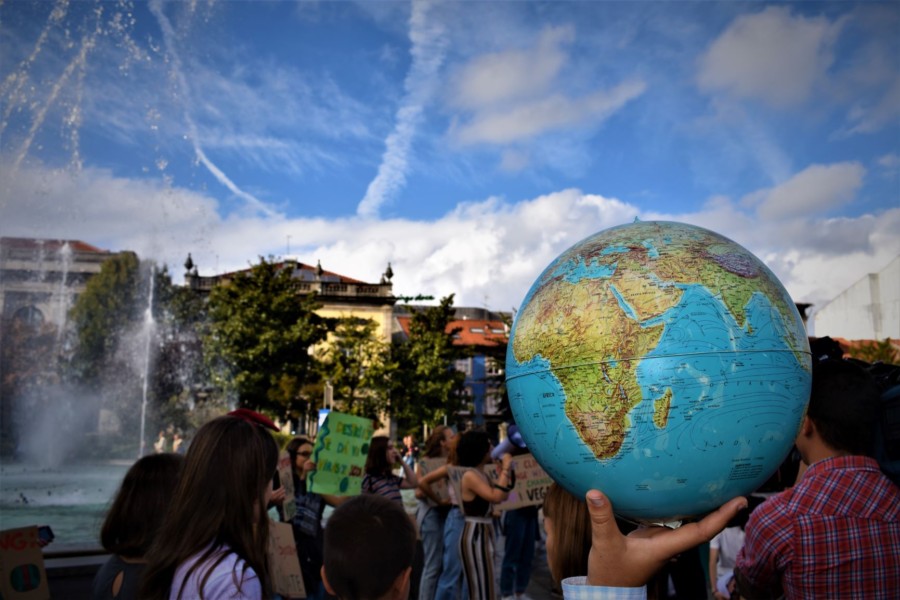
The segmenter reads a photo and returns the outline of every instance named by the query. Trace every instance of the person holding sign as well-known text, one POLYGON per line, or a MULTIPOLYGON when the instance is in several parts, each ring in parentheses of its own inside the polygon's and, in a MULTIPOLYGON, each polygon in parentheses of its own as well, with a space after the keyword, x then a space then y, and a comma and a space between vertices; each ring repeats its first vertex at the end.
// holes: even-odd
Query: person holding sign
POLYGON ((308 600, 317 600, 324 597, 324 589, 321 583, 321 569, 323 562, 323 550, 324 538, 321 523, 326 504, 336 506, 347 498, 343 497, 315 493, 307 489, 307 473, 315 469, 315 464, 311 459, 313 448, 312 442, 304 435, 292 439, 286 447, 291 463, 296 511, 291 521, 297 552, 308 600))
POLYGON ((491 443, 486 432, 479 430, 469 430, 462 435, 456 450, 459 466, 467 468, 460 480, 460 499, 465 517, 465 523, 460 541, 460 549, 470 600, 494 600, 493 551, 493 528, 491 514, 491 503, 498 503, 506 500, 512 485, 511 463, 512 457, 508 452, 501 456, 501 470, 496 483, 492 485, 482 468, 491 461, 491 443))
MULTIPOLYGON (((417 522, 422 540, 424 555, 424 564, 419 593, 419 600, 433 600, 441 571, 443 556, 443 538, 444 524, 451 505, 449 497, 438 498, 438 501, 431 500, 421 488, 415 491, 418 499, 417 522)), ((437 425, 426 442, 423 459, 417 463, 417 476, 419 480, 430 471, 445 465, 454 439, 453 429, 445 425, 437 425)))

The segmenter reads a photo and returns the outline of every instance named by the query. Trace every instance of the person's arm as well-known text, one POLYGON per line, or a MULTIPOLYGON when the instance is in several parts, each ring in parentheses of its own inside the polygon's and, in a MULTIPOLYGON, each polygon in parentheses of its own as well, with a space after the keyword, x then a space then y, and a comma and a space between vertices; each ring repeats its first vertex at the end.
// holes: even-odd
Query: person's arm
POLYGON ((338 496, 327 494, 321 494, 321 496, 326 503, 332 507, 336 507, 354 496, 338 496))
POLYGON ((401 466, 403 470, 404 474, 400 485, 401 489, 412 489, 417 488, 418 479, 414 471, 405 461, 401 461, 401 466))
POLYGON ((780 501, 773 498, 763 504, 752 512, 745 528, 745 537, 744 544, 738 553, 734 570, 735 582, 741 597, 747 600, 761 600, 780 597, 783 591, 781 581, 785 563, 790 560, 791 553, 789 539, 793 527, 791 515, 785 512, 780 501))
POLYGON ((431 484, 435 483, 441 479, 445 479, 449 478, 448 465, 443 465, 418 479, 418 489, 426 496, 438 505, 448 505, 448 502, 443 502, 434 492, 431 488, 431 484))
POLYGON ((492 485, 482 477, 472 471, 467 471, 464 475, 462 481, 462 488, 464 492, 469 491, 489 502, 494 503, 499 503, 505 501, 509 494, 510 471, 511 457, 509 454, 504 454, 500 473, 496 485, 492 485))

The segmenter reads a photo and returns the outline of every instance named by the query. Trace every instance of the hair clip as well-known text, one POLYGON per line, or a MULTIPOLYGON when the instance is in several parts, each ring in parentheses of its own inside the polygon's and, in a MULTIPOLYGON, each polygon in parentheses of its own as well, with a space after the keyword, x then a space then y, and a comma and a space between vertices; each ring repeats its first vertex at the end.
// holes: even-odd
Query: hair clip
POLYGON ((256 424, 276 432, 280 430, 271 419, 261 413, 247 409, 241 408, 227 413, 228 416, 232 416, 248 422, 256 424))

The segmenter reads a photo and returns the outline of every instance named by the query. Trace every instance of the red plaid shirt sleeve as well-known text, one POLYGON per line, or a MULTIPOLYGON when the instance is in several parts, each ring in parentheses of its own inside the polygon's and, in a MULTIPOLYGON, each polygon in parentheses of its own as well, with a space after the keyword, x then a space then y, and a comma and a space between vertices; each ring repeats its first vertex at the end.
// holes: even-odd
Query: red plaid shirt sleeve
POLYGON ((873 459, 860 456, 845 456, 826 459, 812 465, 796 487, 770 499, 755 510, 746 527, 745 545, 737 559, 736 569, 747 582, 758 590, 768 591, 783 587, 786 598, 895 598, 900 586, 900 490, 883 475, 873 459))

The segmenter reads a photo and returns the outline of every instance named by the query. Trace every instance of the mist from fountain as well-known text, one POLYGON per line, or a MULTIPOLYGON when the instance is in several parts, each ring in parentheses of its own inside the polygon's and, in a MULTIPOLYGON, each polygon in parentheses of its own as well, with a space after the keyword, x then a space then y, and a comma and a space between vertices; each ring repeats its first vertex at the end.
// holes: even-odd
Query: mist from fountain
POLYGON ((153 312, 153 307, 155 280, 155 268, 151 267, 149 278, 149 287, 147 307, 144 314, 144 321, 142 329, 142 334, 144 338, 144 353, 143 372, 141 373, 142 381, 141 415, 140 420, 140 437, 138 459, 146 453, 146 415, 151 361, 155 328, 155 322, 153 312))

